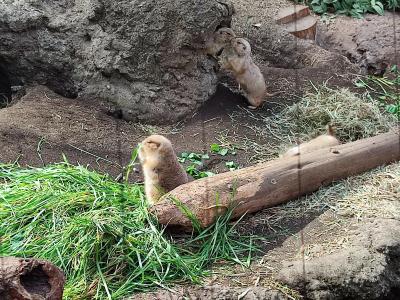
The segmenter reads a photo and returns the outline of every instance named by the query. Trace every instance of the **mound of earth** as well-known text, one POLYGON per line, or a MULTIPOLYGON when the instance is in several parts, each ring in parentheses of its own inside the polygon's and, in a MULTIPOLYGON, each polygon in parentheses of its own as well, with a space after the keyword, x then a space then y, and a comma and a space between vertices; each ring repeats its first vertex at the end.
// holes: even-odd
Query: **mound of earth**
POLYGON ((369 223, 362 224, 352 233, 350 238, 351 246, 337 252, 312 259, 308 261, 292 261, 284 263, 283 267, 279 273, 278 279, 299 291, 308 299, 397 299, 400 294, 400 221, 391 219, 376 219, 369 223))
POLYGON ((130 150, 134 145, 135 140, 138 136, 133 139, 125 134, 129 125, 106 114, 107 108, 92 102, 65 98, 53 92, 45 87, 39 86, 28 90, 23 98, 12 106, 0 110, 0 141, 1 149, 0 162, 12 162, 17 161, 22 165, 39 166, 50 163, 63 161, 63 153, 71 163, 87 165, 88 164, 101 171, 114 175, 118 174, 121 170, 120 165, 128 159, 130 150))
POLYGON ((346 56, 349 60, 358 65, 365 74, 379 75, 383 75, 390 64, 400 63, 396 59, 395 51, 396 49, 396 36, 400 38, 400 16, 398 13, 386 12, 384 16, 368 14, 362 19, 357 19, 344 16, 335 16, 328 22, 319 21, 318 28, 317 43, 322 47, 330 51, 336 52, 346 56))

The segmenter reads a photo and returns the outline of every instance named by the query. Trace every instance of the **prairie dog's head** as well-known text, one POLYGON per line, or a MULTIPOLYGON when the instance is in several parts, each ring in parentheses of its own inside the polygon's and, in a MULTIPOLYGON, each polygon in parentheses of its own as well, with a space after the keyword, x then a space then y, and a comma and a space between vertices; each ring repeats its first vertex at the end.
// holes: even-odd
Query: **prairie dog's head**
POLYGON ((232 29, 227 27, 220 27, 214 34, 215 38, 215 42, 216 41, 220 43, 227 43, 231 41, 236 35, 232 29))
POLYGON ((173 151, 172 145, 170 141, 168 139, 161 135, 151 135, 142 141, 139 148, 139 160, 144 161, 146 157, 159 155, 160 153, 164 153, 173 151))
POLYGON ((238 56, 247 56, 251 54, 251 47, 248 41, 242 38, 235 38, 231 40, 231 43, 233 49, 234 49, 238 56))

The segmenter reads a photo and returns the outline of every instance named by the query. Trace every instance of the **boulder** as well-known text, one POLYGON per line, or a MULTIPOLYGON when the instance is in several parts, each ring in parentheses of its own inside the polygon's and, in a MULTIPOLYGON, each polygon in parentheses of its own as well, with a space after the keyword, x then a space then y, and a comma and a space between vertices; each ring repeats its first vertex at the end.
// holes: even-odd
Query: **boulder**
POLYGON ((5 0, 0 2, 0 69, 10 80, 12 85, 17 86, 35 84, 43 84, 60 94, 71 98, 78 97, 82 98, 93 97, 115 103, 116 110, 124 119, 152 123, 171 123, 190 115, 216 91, 217 78, 213 69, 215 62, 207 57, 202 50, 207 36, 220 26, 229 25, 234 11, 232 4, 223 0, 162 0, 158 1, 140 0, 133 1, 129 0, 114 1, 110 0, 67 0, 53 1, 31 0, 5 0))

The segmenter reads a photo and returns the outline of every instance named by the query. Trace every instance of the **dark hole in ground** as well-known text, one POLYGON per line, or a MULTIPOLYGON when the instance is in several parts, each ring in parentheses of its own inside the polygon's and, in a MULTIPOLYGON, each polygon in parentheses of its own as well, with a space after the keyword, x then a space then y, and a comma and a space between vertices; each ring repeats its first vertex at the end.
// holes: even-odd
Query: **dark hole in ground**
POLYGON ((392 299, 398 299, 398 298, 400 295, 400 287, 396 287, 392 288, 389 294, 389 297, 393 297, 388 299, 392 299))
POLYGON ((29 294, 35 295, 33 294, 39 295, 44 297, 48 295, 51 290, 51 286, 48 281, 49 278, 45 272, 43 271, 42 266, 38 266, 32 269, 33 270, 25 274, 20 276, 20 280, 22 285, 29 294))
POLYGON ((59 70, 55 70, 53 71, 49 71, 49 73, 54 74, 52 80, 49 80, 43 84, 52 90, 56 93, 64 97, 72 99, 76 99, 78 95, 77 91, 72 81, 68 76, 63 74, 59 70))
POLYGON ((215 32, 216 31, 221 28, 224 27, 232 28, 231 27, 231 20, 224 20, 215 28, 215 32))
POLYGON ((237 110, 237 106, 247 107, 247 101, 245 97, 239 94, 235 94, 227 87, 222 84, 218 84, 216 93, 208 100, 205 102, 199 110, 196 116, 192 121, 194 121, 198 118, 206 120, 209 120, 213 118, 224 116, 229 117, 227 116, 237 110))
POLYGON ((111 109, 107 111, 106 110, 106 114, 113 117, 117 119, 123 119, 123 113, 121 109, 111 109))
POLYGON ((85 41, 89 42, 90 40, 91 42, 92 38, 90 34, 89 33, 85 33, 84 36, 85 41))
POLYGON ((377 300, 398 300, 400 295, 400 287, 392 287, 387 295, 382 296, 377 300))
POLYGON ((6 107, 11 100, 11 85, 9 77, 4 67, 0 66, 0 108, 2 108, 6 107))

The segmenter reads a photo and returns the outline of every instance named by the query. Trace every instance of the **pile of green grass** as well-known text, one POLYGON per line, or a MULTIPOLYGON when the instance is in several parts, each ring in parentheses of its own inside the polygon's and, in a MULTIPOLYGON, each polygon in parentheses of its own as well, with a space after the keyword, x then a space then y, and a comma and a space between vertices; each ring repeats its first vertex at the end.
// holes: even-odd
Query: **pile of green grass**
POLYGON ((249 263, 250 255, 243 258, 244 253, 251 254, 253 246, 235 238, 234 226, 228 225, 229 214, 220 217, 214 225, 191 239, 186 245, 177 245, 168 238, 152 216, 148 212, 141 185, 119 184, 109 177, 93 172, 81 166, 74 166, 67 163, 62 163, 40 168, 21 168, 15 165, 0 165, 0 256, 34 257, 47 259, 63 269, 67 278, 64 299, 119 299, 132 293, 183 281, 197 283, 207 274, 209 265, 216 260, 224 259, 244 264, 249 263))

